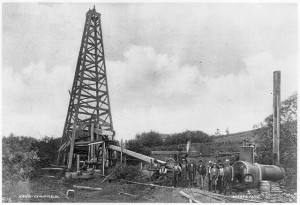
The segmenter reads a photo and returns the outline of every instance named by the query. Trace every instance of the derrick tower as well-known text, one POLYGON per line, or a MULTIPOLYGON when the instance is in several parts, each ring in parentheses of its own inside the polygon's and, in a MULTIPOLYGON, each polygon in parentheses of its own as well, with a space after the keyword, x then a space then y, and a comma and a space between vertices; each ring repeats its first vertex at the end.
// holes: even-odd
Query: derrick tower
POLYGON ((99 149, 99 145, 87 145, 96 141, 114 141, 114 132, 113 128, 109 97, 108 86, 106 71, 104 50, 101 23, 101 14, 96 11, 95 7, 87 12, 76 68, 72 89, 70 93, 70 99, 66 118, 61 141, 61 145, 59 150, 57 162, 59 164, 68 164, 68 169, 71 169, 75 154, 88 158, 88 160, 97 157, 96 154, 99 149))

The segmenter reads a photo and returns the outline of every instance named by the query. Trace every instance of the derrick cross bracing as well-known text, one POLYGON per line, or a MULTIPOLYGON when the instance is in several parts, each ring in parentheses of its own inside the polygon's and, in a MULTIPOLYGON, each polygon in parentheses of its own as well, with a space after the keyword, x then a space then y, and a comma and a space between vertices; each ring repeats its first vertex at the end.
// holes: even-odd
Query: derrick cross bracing
MULTIPOLYGON (((101 17, 100 13, 96 13, 95 7, 86 13, 86 18, 76 68, 72 89, 70 93, 70 99, 66 118, 61 141, 61 145, 59 150, 57 162, 59 165, 61 161, 68 164, 68 169, 71 169, 73 160, 75 159, 75 154, 87 155, 88 159, 89 160, 95 156, 100 148, 100 144, 88 145, 90 143, 94 141, 114 141, 114 134, 110 105, 104 53, 103 40, 101 25, 101 17)), ((105 151, 103 148, 103 154, 105 151)))

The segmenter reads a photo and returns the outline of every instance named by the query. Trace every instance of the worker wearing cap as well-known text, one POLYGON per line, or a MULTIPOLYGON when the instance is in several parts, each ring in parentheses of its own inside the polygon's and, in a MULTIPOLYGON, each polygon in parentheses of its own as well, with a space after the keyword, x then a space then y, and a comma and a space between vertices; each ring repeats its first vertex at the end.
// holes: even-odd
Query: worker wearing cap
POLYGON ((173 186, 176 187, 177 187, 180 181, 181 172, 182 170, 178 163, 179 162, 175 162, 175 164, 173 168, 173 186))
POLYGON ((232 183, 234 175, 233 171, 233 167, 230 164, 229 158, 225 160, 224 175, 224 192, 225 196, 228 190, 230 193, 231 195, 232 191, 232 183))
POLYGON ((208 184, 208 191, 211 191, 212 186, 211 175, 211 169, 213 165, 212 161, 209 161, 208 163, 207 170, 208 184))

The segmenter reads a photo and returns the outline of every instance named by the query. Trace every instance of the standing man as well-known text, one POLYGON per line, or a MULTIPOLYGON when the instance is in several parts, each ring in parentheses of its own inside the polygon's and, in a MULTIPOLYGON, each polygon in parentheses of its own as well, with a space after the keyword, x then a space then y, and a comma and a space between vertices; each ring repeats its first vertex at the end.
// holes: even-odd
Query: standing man
POLYGON ((208 164, 207 169, 208 185, 208 191, 211 191, 212 187, 211 174, 211 169, 213 165, 211 160, 210 162, 209 160, 208 164))
POLYGON ((231 195, 232 193, 232 183, 234 175, 233 171, 233 167, 228 163, 230 163, 229 159, 227 159, 225 160, 224 175, 224 192, 225 196, 228 190, 229 191, 231 195))
POLYGON ((186 187, 187 186, 188 178, 188 167, 186 159, 182 159, 181 170, 182 168, 181 177, 181 185, 182 187, 186 187))
POLYGON ((211 171, 210 175, 211 179, 212 191, 215 192, 217 191, 217 182, 219 174, 219 168, 217 164, 215 163, 214 163, 211 169, 211 171))
POLYGON ((199 164, 197 168, 197 170, 199 178, 197 178, 197 186, 200 186, 200 189, 203 190, 204 186, 204 181, 206 173, 206 169, 205 165, 204 165, 202 160, 199 160, 199 164), (200 181, 200 185, 199 183, 200 181))
POLYGON ((180 179, 180 175, 182 170, 178 163, 179 162, 175 162, 175 164, 173 168, 173 186, 176 187, 177 187, 180 179))
POLYGON ((189 182, 190 187, 193 187, 194 185, 195 176, 196 172, 196 166, 194 162, 195 161, 191 159, 188 165, 189 182))
POLYGON ((223 192, 224 182, 224 166, 223 164, 219 164, 219 173, 217 185, 219 193, 221 194, 223 192))

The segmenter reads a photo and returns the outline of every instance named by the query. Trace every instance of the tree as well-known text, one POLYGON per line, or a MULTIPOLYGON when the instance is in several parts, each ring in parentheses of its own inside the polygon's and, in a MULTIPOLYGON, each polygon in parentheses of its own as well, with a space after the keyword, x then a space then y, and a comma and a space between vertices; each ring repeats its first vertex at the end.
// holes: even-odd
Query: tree
MULTIPOLYGON (((280 159, 281 165, 285 168, 288 173, 286 174, 287 178, 286 181, 289 181, 290 185, 297 181, 292 178, 297 172, 297 109, 297 94, 294 94, 287 99, 281 103, 280 118, 281 118, 280 139, 280 159)), ((271 164, 272 162, 273 133, 273 115, 269 115, 269 116, 265 118, 264 122, 254 126, 254 133, 260 141, 258 142, 258 146, 256 151, 257 157, 257 162, 264 164, 271 164)))
POLYGON ((226 131, 226 135, 229 135, 229 130, 227 126, 225 133, 226 131))
POLYGON ((142 145, 146 147, 150 147, 150 148, 155 146, 159 146, 163 144, 163 141, 159 133, 154 131, 151 131, 147 133, 143 132, 140 136, 140 134, 136 135, 136 139, 141 141, 142 145))
POLYGON ((218 127, 215 133, 215 137, 216 136, 222 135, 220 133, 220 129, 219 131, 218 127))

